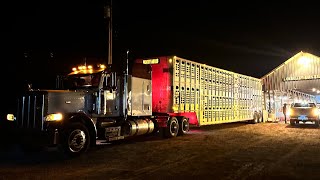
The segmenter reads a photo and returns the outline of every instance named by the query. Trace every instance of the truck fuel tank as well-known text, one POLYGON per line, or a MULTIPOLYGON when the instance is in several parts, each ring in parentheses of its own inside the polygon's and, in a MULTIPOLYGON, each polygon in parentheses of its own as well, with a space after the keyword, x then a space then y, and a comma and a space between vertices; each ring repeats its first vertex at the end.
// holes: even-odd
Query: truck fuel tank
POLYGON ((126 136, 134 136, 138 135, 149 134, 153 132, 154 130, 154 125, 153 121, 152 121, 148 119, 132 119, 127 121, 124 127, 124 131, 126 136))

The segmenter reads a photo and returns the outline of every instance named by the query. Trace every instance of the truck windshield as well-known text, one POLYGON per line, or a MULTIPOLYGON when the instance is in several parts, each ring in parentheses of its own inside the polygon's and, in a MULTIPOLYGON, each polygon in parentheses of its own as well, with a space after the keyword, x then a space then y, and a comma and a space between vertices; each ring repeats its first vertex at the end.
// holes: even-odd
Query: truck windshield
POLYGON ((294 102, 293 107, 315 107, 317 106, 313 103, 295 103, 294 102))
POLYGON ((100 78, 101 73, 96 73, 98 74, 83 74, 69 75, 65 81, 65 83, 64 83, 66 88, 69 89, 86 88, 90 87, 91 88, 95 88, 99 86, 100 78))

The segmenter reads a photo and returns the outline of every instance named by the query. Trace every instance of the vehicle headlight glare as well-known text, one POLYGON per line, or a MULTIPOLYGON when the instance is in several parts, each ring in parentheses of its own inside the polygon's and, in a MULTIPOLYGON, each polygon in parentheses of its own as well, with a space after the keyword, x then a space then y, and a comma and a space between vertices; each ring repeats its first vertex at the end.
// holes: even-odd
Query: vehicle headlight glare
POLYGON ((10 121, 14 121, 16 119, 14 115, 12 114, 7 114, 7 120, 10 121))
POLYGON ((45 121, 58 121, 62 120, 63 117, 61 113, 56 113, 54 114, 50 114, 46 116, 45 117, 45 121))

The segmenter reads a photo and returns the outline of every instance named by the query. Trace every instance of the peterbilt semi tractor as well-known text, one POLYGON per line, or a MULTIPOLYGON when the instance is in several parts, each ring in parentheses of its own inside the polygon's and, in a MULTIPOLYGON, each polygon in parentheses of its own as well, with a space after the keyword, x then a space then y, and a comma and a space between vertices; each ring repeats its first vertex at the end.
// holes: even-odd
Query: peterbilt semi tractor
POLYGON ((7 120, 14 122, 17 132, 24 138, 23 142, 50 145, 58 145, 69 155, 73 156, 81 154, 87 151, 89 147, 94 146, 98 141, 111 142, 136 136, 161 132, 166 137, 173 137, 186 134, 189 130, 190 125, 198 126, 209 125, 241 121, 247 121, 255 123, 261 121, 262 99, 262 86, 259 79, 239 74, 174 56, 165 56, 148 59, 138 59, 123 68, 115 68, 101 64, 95 65, 83 65, 76 67, 66 76, 58 80, 58 90, 44 90, 30 89, 19 97, 17 101, 17 113, 7 114, 7 120))

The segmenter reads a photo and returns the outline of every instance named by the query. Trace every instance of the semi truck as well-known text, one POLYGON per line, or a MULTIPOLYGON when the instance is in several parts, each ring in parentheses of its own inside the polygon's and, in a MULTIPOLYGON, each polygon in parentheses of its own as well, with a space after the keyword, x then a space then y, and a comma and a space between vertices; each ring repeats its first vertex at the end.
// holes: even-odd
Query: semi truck
POLYGON ((54 90, 42 90, 30 88, 23 94, 17 98, 17 105, 16 112, 7 115, 7 120, 15 124, 16 131, 27 144, 33 144, 56 145, 62 148, 65 153, 71 156, 76 156, 85 152, 99 141, 111 142, 137 136, 161 132, 165 137, 170 138, 186 134, 191 126, 200 126, 243 121, 257 123, 261 121, 262 101, 262 85, 259 79, 210 66, 175 56, 164 56, 155 58, 137 59, 128 64, 128 58, 125 66, 110 66, 102 64, 92 65, 83 65, 73 68, 69 74, 57 81, 58 87, 54 90))

